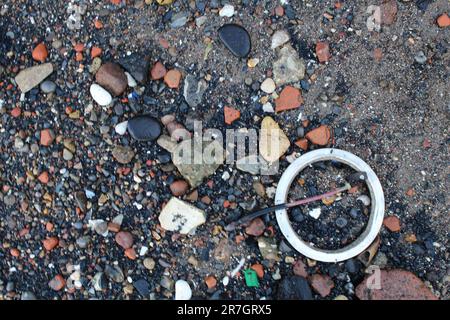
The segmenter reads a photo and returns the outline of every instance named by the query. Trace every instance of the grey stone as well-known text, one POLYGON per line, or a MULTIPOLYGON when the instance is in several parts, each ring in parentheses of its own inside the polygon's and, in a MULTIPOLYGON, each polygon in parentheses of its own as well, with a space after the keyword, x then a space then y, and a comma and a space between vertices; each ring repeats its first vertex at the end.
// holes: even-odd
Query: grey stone
POLYGON ((203 179, 213 174, 224 161, 224 150, 222 144, 215 140, 211 142, 203 142, 203 149, 202 146, 202 142, 195 142, 191 139, 179 143, 173 152, 172 155, 173 162, 183 176, 190 184, 193 189, 202 183, 203 179), (200 154, 199 162, 197 158, 200 154))
POLYGON ((55 91, 56 89, 56 84, 48 79, 40 84, 40 90, 45 93, 51 93, 55 91))
POLYGON ((279 51, 278 60, 274 62, 273 67, 274 80, 278 87, 279 86, 286 84, 297 82, 303 79, 305 74, 305 66, 303 61, 299 57, 296 51, 290 44, 286 45, 279 51))
POLYGON ((184 92, 183 90, 184 97, 189 106, 194 107, 195 107, 200 104, 204 93, 207 88, 207 84, 206 83, 203 79, 199 81, 192 75, 187 75, 184 82, 184 92))

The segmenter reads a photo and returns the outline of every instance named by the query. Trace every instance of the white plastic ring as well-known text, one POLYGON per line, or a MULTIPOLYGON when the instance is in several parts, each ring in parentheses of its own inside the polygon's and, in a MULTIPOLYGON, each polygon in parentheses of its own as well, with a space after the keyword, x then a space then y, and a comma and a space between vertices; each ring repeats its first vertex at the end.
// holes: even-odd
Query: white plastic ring
POLYGON ((313 163, 322 161, 333 160, 346 164, 358 172, 364 172, 368 175, 366 181, 371 197, 371 211, 368 223, 365 230, 355 241, 343 248, 336 250, 327 250, 316 248, 302 240, 299 236, 293 229, 286 209, 277 210, 276 213, 277 222, 283 234, 287 240, 298 252, 311 259, 323 262, 331 262, 335 263, 353 258, 368 248, 377 236, 381 228, 384 216, 385 206, 383 189, 379 180, 375 173, 368 164, 358 157, 346 151, 328 148, 326 149, 318 149, 307 153, 296 160, 291 164, 283 174, 278 185, 275 198, 275 204, 281 204, 286 203, 289 190, 293 181, 302 170, 313 163))

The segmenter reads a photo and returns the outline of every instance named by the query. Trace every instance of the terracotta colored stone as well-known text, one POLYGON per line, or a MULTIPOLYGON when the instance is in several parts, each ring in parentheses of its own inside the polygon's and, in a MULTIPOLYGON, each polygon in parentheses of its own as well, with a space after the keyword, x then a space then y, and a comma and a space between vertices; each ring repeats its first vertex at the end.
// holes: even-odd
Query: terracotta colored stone
POLYGON ((115 237, 116 243, 119 244, 122 248, 127 249, 131 248, 133 244, 134 243, 132 234, 129 232, 123 231, 121 231, 117 233, 115 237))
POLYGON ((328 42, 317 42, 316 47, 316 54, 320 63, 328 62, 331 57, 329 46, 328 42))
POLYGON ((331 138, 332 134, 331 135, 331 130, 328 126, 324 125, 314 129, 307 133, 305 137, 312 143, 316 145, 322 146, 326 146, 327 145, 331 142, 331 138))
POLYGON ((442 28, 446 28, 446 27, 450 26, 450 18, 447 13, 445 13, 438 17, 437 22, 438 26, 442 28))
POLYGON ((16 107, 12 110, 11 111, 11 116, 15 118, 19 117, 21 115, 21 111, 20 107, 16 107))
POLYGON ((103 28, 103 24, 100 20, 96 19, 94 22, 94 25, 96 29, 101 29, 103 28))
POLYGON ((116 233, 120 231, 120 225, 117 224, 112 222, 109 222, 108 225, 108 230, 112 232, 116 233))
POLYGON ((201 200, 202 202, 208 205, 212 202, 210 197, 206 195, 202 197, 201 200))
POLYGON ((91 53, 91 58, 99 57, 102 53, 102 49, 98 47, 94 46, 93 48, 92 46, 91 53))
POLYGON ((275 101, 276 107, 275 111, 280 112, 286 110, 295 109, 299 107, 303 102, 304 101, 301 94, 300 90, 291 86, 286 86, 282 91, 279 96, 275 101))
POLYGON ((400 219, 395 216, 388 216, 390 217, 386 217, 383 222, 384 226, 390 230, 392 232, 398 232, 401 230, 400 219))
POLYGON ((278 5, 275 9, 275 13, 277 16, 282 17, 284 14, 284 8, 280 5, 278 5))
POLYGON ((224 108, 224 113, 225 123, 229 125, 233 124, 232 123, 240 118, 240 111, 230 107, 226 106, 224 108))
POLYGON ((412 188, 411 188, 407 190, 406 195, 410 197, 414 196, 415 194, 415 190, 412 188))
POLYGON ((310 277, 310 279, 312 288, 319 294, 322 296, 320 297, 325 297, 329 295, 334 287, 334 283, 330 277, 326 275, 315 274, 310 277))
POLYGON ((178 181, 174 181, 170 186, 170 189, 173 195, 176 196, 181 196, 185 194, 188 190, 189 186, 187 182, 183 180, 176 180, 178 181))
POLYGON ((164 81, 168 87, 173 89, 178 88, 181 80, 182 75, 180 71, 175 69, 171 69, 173 70, 169 70, 164 77, 164 81))
POLYGON ((380 272, 366 277, 357 287, 355 292, 357 297, 361 300, 439 300, 424 283, 419 278, 409 271, 401 270, 381 270, 380 272), (379 276, 379 286, 376 286, 376 277, 378 273, 379 276), (368 283, 370 288, 373 285, 372 289, 368 289, 368 283))
POLYGON ((50 251, 54 249, 59 243, 59 239, 56 237, 50 237, 42 241, 44 248, 48 251, 50 251))
POLYGON ((151 76, 152 80, 158 80, 164 78, 165 74, 166 76, 167 71, 163 64, 159 61, 155 63, 151 70, 151 76))
POLYGON ((10 248, 10 253, 13 257, 17 257, 16 258, 20 256, 20 252, 17 248, 13 248, 11 250, 10 248))
POLYGON ((50 146, 53 142, 55 138, 55 136, 52 130, 50 129, 45 129, 41 131, 40 136, 40 144, 44 146, 50 146))
POLYGON ((213 276, 208 276, 205 278, 205 282, 209 290, 210 289, 215 288, 217 284, 217 281, 215 277, 213 276))
POLYGON ((259 278, 263 278, 264 274, 264 269, 262 265, 260 264, 254 264, 251 266, 251 270, 252 268, 256 273, 259 278))
POLYGON ((66 282, 62 275, 56 275, 48 284, 51 289, 55 291, 59 291, 63 289, 65 287, 66 283, 66 282))
POLYGON ((380 7, 381 13, 381 23, 386 25, 390 25, 393 24, 396 18, 398 9, 397 2, 396 0, 384 0, 380 7))
POLYGON ((54 227, 54 224, 50 222, 47 222, 46 225, 46 230, 49 232, 53 231, 54 227))
POLYGON ((302 138, 295 142, 296 145, 303 150, 306 151, 308 150, 308 140, 304 138, 302 138))
POLYGON ((375 48, 373 54, 374 58, 377 62, 381 61, 383 56, 383 52, 381 48, 375 48))
POLYGON ((297 260, 293 266, 293 271, 295 275, 304 277, 305 278, 309 277, 308 276, 307 267, 305 263, 301 260, 297 260))
POLYGON ((44 62, 46 59, 48 55, 48 52, 46 47, 44 43, 39 43, 34 49, 32 53, 32 56, 35 61, 44 62))
POLYGON ((38 179, 41 183, 46 184, 49 182, 49 176, 48 172, 45 171, 41 173, 38 177, 38 179))
POLYGON ((254 236, 259 236, 263 234, 265 229, 265 225, 262 219, 258 218, 257 218, 253 220, 252 221, 249 226, 245 229, 246 234, 254 236))
POLYGON ((105 89, 115 96, 121 95, 126 89, 128 84, 127 77, 122 69, 118 64, 109 62, 102 65, 99 69, 96 74, 96 82, 105 89))
POLYGON ((74 47, 74 48, 77 53, 81 53, 84 50, 85 46, 83 43, 77 43, 74 47))
POLYGON ((133 248, 129 248, 125 250, 125 256, 131 260, 135 260, 137 257, 137 255, 134 249, 133 248))

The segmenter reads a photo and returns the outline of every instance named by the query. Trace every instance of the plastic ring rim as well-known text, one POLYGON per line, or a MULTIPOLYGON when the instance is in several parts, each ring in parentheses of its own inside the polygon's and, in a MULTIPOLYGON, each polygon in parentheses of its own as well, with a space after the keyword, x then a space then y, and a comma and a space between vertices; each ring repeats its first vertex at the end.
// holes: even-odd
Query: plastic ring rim
POLYGON ((350 259, 358 255, 370 246, 379 233, 383 222, 385 206, 384 195, 380 181, 373 170, 362 159, 351 153, 343 150, 326 148, 327 149, 319 149, 306 153, 292 163, 283 174, 278 184, 275 199, 275 204, 281 204, 286 202, 290 186, 297 175, 308 166, 316 162, 330 160, 334 160, 345 164, 357 171, 362 171, 367 173, 367 179, 366 183, 370 192, 371 204, 371 210, 369 220, 363 233, 351 243, 345 247, 337 250, 328 250, 316 248, 303 241, 293 229, 286 209, 276 210, 276 216, 277 222, 284 236, 287 240, 298 252, 311 259, 323 262, 332 262, 336 263, 350 259))

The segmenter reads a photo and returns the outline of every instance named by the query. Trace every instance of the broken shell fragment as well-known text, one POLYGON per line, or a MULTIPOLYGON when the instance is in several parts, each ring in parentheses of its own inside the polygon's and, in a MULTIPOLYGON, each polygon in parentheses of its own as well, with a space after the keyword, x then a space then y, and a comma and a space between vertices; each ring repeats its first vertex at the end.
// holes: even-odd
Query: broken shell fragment
POLYGON ((377 236, 377 237, 369 247, 364 251, 360 254, 358 255, 357 259, 365 265, 366 267, 369 266, 372 260, 375 256, 378 251, 378 250, 381 240, 379 236, 377 236))
POLYGON ((362 202, 365 207, 366 205, 366 207, 370 205, 371 203, 371 202, 370 198, 366 195, 362 195, 358 197, 357 200, 362 202))

